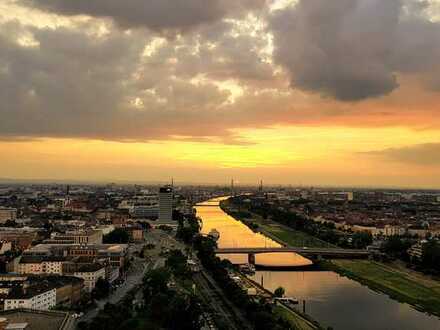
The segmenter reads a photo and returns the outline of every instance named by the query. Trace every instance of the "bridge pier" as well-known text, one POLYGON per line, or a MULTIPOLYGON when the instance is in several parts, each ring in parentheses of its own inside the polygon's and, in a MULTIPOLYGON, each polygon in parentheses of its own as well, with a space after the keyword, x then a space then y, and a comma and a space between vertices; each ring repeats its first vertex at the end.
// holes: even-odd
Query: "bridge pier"
POLYGON ((253 253, 249 253, 248 256, 248 263, 254 265, 255 265, 255 254, 253 253))

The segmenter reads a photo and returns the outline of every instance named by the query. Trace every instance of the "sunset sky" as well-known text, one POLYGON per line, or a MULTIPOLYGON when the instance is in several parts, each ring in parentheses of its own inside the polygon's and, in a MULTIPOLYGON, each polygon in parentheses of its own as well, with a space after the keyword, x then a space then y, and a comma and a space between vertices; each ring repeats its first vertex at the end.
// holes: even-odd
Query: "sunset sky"
POLYGON ((357 186, 388 186, 440 188, 440 0, 116 0, 0 0, 0 179, 30 179, 132 182, 166 181, 173 176, 177 182, 227 183, 233 176, 238 183, 255 184, 261 179, 270 184, 357 186))

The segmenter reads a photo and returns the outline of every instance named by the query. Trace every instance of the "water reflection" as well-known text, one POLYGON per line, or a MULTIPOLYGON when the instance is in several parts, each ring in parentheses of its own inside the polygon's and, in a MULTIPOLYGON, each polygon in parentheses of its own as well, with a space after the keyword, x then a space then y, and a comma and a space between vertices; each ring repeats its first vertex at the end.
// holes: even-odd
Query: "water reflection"
POLYGON ((326 327, 330 326, 336 329, 351 329, 368 330, 372 329, 383 330, 440 330, 440 320, 433 316, 418 312, 409 305, 399 303, 380 293, 375 292, 356 282, 332 272, 303 272, 281 271, 274 272, 266 271, 257 271, 253 278, 260 283, 263 276, 264 286, 272 290, 280 286, 284 287, 288 296, 292 296, 301 300, 306 300, 306 312, 326 327))
MULTIPOLYGON (((372 329, 383 330, 440 330, 440 320, 436 317, 419 312, 406 304, 402 304, 381 293, 377 293, 356 282, 340 276, 334 272, 286 271, 259 271, 253 276, 257 282, 261 282, 261 277, 263 277, 264 286, 273 290, 279 286, 285 287, 287 295, 306 301, 306 308, 308 313, 326 327, 330 326, 339 330, 368 330, 372 329)), ((219 247, 252 247, 279 246, 279 244, 259 234, 256 234, 243 224, 224 213, 219 207, 215 207, 223 197, 206 202, 205 205, 215 205, 210 207, 202 206, 197 208, 197 215, 203 219, 202 233, 206 234, 214 228, 220 232, 219 247)), ((256 255, 256 264, 274 266, 293 266, 310 265, 310 261, 296 254, 289 254, 271 253, 267 254, 256 255)), ((234 263, 247 263, 247 255, 226 255, 234 263)))
MULTIPOLYGON (((220 235, 218 242, 218 246, 222 248, 245 247, 280 247, 280 244, 258 233, 255 233, 241 222, 236 220, 223 212, 217 204, 226 197, 222 197, 200 204, 205 206, 196 207, 198 216, 203 219, 202 233, 207 234, 214 228, 219 231, 220 235)), ((311 261, 295 253, 265 253, 263 254, 257 254, 255 260, 256 265, 265 266, 304 266, 312 264, 311 261)), ((247 255, 240 254, 223 256, 235 263, 247 263, 247 255)))

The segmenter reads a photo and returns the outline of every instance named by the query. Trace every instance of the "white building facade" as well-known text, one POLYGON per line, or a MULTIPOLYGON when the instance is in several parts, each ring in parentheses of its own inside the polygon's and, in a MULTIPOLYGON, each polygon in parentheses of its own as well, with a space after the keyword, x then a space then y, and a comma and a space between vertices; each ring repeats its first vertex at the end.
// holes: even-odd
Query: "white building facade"
POLYGON ((97 281, 100 278, 106 279, 106 270, 104 266, 103 267, 96 270, 84 271, 79 271, 74 273, 74 276, 77 277, 82 278, 84 281, 84 288, 89 292, 91 292, 95 287, 97 281))
POLYGON ((4 304, 4 310, 8 310, 20 308, 24 308, 36 310, 48 310, 56 305, 56 290, 55 288, 37 294, 30 297, 26 297, 21 298, 19 297, 11 299, 5 299, 4 304))

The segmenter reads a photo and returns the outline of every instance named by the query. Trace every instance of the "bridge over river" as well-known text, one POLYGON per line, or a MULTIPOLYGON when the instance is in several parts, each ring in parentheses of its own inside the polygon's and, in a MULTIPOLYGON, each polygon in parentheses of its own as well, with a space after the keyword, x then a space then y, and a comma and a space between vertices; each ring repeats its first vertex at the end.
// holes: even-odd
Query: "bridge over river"
POLYGON ((296 247, 241 247, 237 248, 217 248, 215 252, 218 254, 247 254, 249 263, 255 264, 255 255, 265 253, 296 253, 304 257, 313 259, 326 258, 334 259, 339 258, 368 258, 370 253, 366 250, 362 250, 331 248, 318 248, 296 247))

